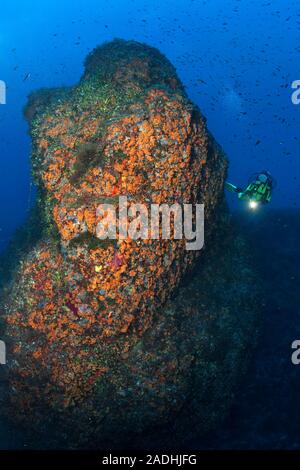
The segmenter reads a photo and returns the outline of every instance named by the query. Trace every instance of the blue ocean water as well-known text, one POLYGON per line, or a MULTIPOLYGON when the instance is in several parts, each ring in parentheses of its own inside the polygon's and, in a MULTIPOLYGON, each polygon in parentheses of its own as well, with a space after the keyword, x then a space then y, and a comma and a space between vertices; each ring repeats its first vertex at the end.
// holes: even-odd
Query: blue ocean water
MULTIPOLYGON (((251 174, 265 168, 270 170, 278 182, 272 205, 276 207, 293 207, 299 205, 300 186, 299 133, 300 106, 291 103, 291 83, 299 78, 300 5, 296 0, 210 0, 112 0, 12 1, 4 0, 1 4, 0 25, 1 29, 0 44, 1 58, 0 79, 7 83, 7 105, 0 105, 0 137, 1 147, 0 170, 1 179, 0 192, 0 249, 4 247, 17 226, 23 221, 32 199, 29 170, 30 143, 22 110, 28 95, 33 89, 73 84, 80 78, 86 54, 98 44, 116 37, 138 40, 159 48, 175 65, 191 99, 198 104, 207 118, 208 126, 230 158, 230 179, 240 185, 245 184, 251 174)), ((230 196, 230 204, 235 205, 235 198, 230 196)))
MULTIPOLYGON (((15 230, 26 218, 29 209, 34 202, 35 191, 30 178, 30 140, 22 110, 31 91, 39 88, 71 85, 77 82, 83 70, 83 62, 88 52, 97 45, 116 37, 144 42, 160 49, 175 66, 190 98, 198 105, 207 119, 207 125, 230 159, 229 180, 239 185, 244 185, 252 173, 267 168, 278 182, 271 205, 263 209, 270 219, 270 225, 264 225, 261 213, 255 222, 260 238, 266 231, 270 240, 273 232, 267 227, 278 227, 274 221, 292 209, 300 209, 300 183, 299 132, 300 106, 292 103, 292 83, 300 78, 299 62, 300 44, 300 6, 298 0, 132 0, 42 0, 3 0, 0 6, 0 79, 6 83, 6 105, 0 105, 0 251, 5 248, 15 230), (277 210, 279 215, 272 218, 269 212, 277 210)), ((255 441, 256 423, 246 421, 254 411, 245 407, 235 412, 243 418, 245 441, 242 445, 228 430, 222 436, 222 447, 263 447, 264 443, 255 441)), ((296 306, 285 306, 283 293, 281 300, 272 306, 267 324, 270 330, 275 320, 274 334, 279 343, 281 333, 281 316, 290 313, 289 318, 296 322, 296 306)), ((297 447, 297 439, 293 440, 294 425, 286 432, 283 424, 269 444, 274 446, 281 435, 287 447, 297 447)), ((0 448, 22 446, 23 442, 5 429, 0 444, 0 448)), ((282 382, 286 370, 282 364, 279 372, 275 358, 272 365, 275 376, 275 388, 282 382)), ((292 272, 294 289, 298 289, 299 271, 288 266, 284 274, 292 272)), ((272 424, 268 409, 266 429, 262 424, 261 435, 269 435, 272 424)), ((235 195, 228 194, 228 202, 232 211, 239 207, 235 195)), ((203 446, 216 447, 221 438, 217 434, 203 446)), ((289 345, 283 345, 278 354, 279 360, 285 353, 289 361, 289 345)), ((261 381, 265 371, 255 368, 252 378, 261 381)), ((282 423, 288 422, 294 411, 284 409, 282 423)), ((258 254, 262 257, 270 244, 265 242, 259 246, 258 254)), ((289 260, 297 253, 296 238, 288 255, 289 260)), ((280 221, 280 242, 285 243, 286 233, 280 221)), ((296 370, 292 369, 289 376, 296 384, 296 370)), ((293 216, 283 224, 292 229, 293 216)), ((245 224, 247 232, 251 231, 247 224, 254 219, 252 214, 245 224)), ((292 341, 297 333, 296 328, 289 333, 292 341)), ((267 404, 254 412, 262 414, 267 404)), ((272 348, 271 343, 264 354, 269 355, 272 348)), ((278 259, 281 254, 280 247, 276 245, 278 259)), ((251 390, 250 395, 255 403, 255 392, 251 390)), ((262 269, 267 277, 267 271, 262 262, 262 269)), ((279 275, 276 286, 283 282, 279 275)), ((254 230, 251 234, 253 239, 258 235, 254 230)))

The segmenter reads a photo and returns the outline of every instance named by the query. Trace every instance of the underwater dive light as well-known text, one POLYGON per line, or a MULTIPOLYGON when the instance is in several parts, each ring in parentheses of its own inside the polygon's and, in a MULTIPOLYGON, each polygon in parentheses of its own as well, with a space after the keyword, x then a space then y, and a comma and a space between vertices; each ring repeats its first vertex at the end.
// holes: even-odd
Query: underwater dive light
POLYGON ((250 200, 249 204, 249 208, 253 210, 257 209, 258 205, 258 202, 254 200, 250 200))
POLYGON ((247 201, 248 206, 251 210, 255 210, 261 205, 267 204, 271 201, 272 195, 272 191, 276 183, 268 171, 262 171, 251 176, 248 182, 247 187, 243 190, 229 182, 225 182, 225 187, 229 192, 237 193, 238 199, 243 201, 247 201))

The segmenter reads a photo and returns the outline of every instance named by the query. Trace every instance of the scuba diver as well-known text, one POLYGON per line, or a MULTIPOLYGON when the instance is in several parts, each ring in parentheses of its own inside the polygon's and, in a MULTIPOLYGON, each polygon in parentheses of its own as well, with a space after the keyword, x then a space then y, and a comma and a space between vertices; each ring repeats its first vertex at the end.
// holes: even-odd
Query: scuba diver
POLYGON ((255 209, 261 204, 266 204, 270 202, 272 197, 272 191, 275 185, 274 180, 271 175, 268 171, 261 171, 263 172, 256 173, 250 177, 247 187, 244 190, 230 183, 226 182, 225 185, 226 189, 232 192, 237 193, 240 200, 244 200, 249 202, 249 206, 251 209, 255 209))

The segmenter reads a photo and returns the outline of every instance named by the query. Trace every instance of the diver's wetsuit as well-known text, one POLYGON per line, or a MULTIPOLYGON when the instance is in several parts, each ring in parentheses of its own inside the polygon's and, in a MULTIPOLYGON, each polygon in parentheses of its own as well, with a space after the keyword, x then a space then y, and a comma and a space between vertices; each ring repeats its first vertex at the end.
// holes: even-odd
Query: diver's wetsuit
POLYGON ((245 190, 242 189, 230 183, 226 182, 225 185, 226 189, 232 192, 237 193, 240 200, 245 200, 265 204, 269 203, 271 201, 273 185, 273 181, 271 175, 267 172, 262 172, 255 175, 249 183, 245 190))
POLYGON ((269 185, 268 182, 261 182, 257 180, 256 181, 249 184, 245 191, 239 192, 238 195, 239 199, 244 200, 253 200, 257 202, 263 203, 265 204, 270 202, 271 200, 272 190, 272 186, 269 185))

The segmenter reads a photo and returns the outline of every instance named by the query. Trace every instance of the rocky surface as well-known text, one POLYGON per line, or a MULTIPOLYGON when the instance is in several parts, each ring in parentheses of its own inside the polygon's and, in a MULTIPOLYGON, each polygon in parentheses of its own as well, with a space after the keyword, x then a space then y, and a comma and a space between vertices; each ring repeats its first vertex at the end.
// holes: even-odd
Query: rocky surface
POLYGON ((133 438, 137 445, 147 445, 160 428, 160 442, 183 441, 192 422, 201 434, 214 427, 229 406, 237 382, 242 373, 257 328, 256 283, 245 245, 233 232, 223 202, 223 187, 228 161, 207 130, 201 112, 188 99, 172 65, 157 50, 136 42, 116 40, 94 50, 87 58, 84 75, 78 85, 68 89, 43 90, 32 95, 25 110, 32 138, 32 167, 39 193, 37 209, 41 235, 19 260, 10 285, 5 287, 2 305, 9 355, 6 377, 8 389, 8 417, 38 436, 40 445, 71 447, 98 447, 105 444, 117 446, 133 438), (146 204, 205 203, 207 252, 185 250, 185 240, 119 240, 101 241, 95 234, 100 217, 95 211, 100 203, 116 204, 119 195, 126 195, 129 201, 146 204), (173 433, 163 431, 172 425, 173 433))

